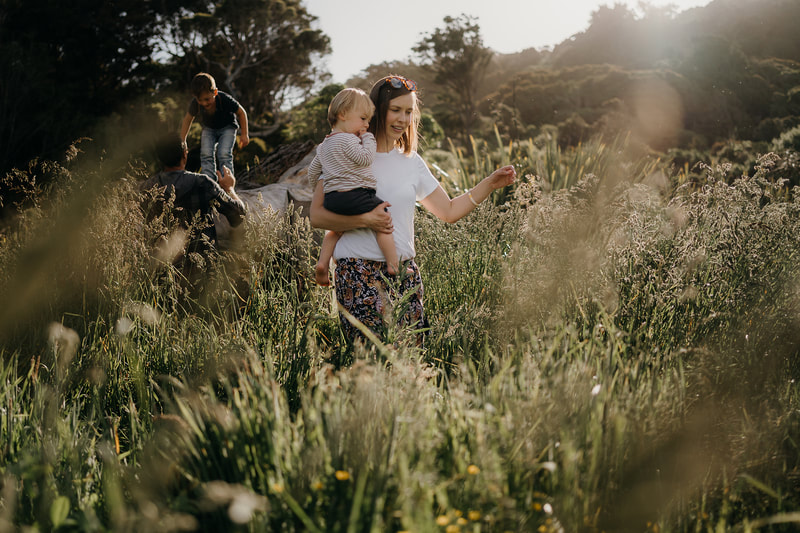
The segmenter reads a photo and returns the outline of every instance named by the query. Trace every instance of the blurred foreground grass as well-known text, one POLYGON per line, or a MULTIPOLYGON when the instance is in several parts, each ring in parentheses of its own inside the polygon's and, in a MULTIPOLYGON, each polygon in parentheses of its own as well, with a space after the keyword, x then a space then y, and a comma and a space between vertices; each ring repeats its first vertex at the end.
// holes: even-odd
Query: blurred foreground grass
POLYGON ((0 399, 0 530, 118 531, 793 531, 800 522, 799 270, 800 196, 770 178, 775 159, 765 155, 753 176, 728 176, 723 168, 706 168, 701 182, 671 183, 657 163, 611 158, 625 146, 586 145, 564 155, 551 145, 503 146, 467 162, 456 153, 437 159, 453 194, 470 186, 486 169, 507 161, 519 165, 521 181, 455 225, 444 225, 421 210, 417 215, 418 249, 431 325, 424 350, 405 342, 403 332, 389 331, 387 345, 347 348, 341 336, 332 291, 312 285, 318 234, 293 213, 254 215, 210 272, 202 297, 186 293, 178 272, 151 253, 157 236, 171 231, 161 219, 146 224, 139 211, 135 184, 146 171, 132 164, 66 165, 42 162, 15 176, 14 184, 31 184, 0 235, 2 389, 0 399), (44 172, 54 184, 45 191, 33 186, 44 172))

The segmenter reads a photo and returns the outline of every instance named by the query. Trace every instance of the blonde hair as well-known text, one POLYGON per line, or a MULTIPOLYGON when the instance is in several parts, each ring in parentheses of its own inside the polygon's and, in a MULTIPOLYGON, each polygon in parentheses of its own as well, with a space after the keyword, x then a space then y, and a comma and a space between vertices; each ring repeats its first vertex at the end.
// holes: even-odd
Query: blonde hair
POLYGON ((328 108, 328 120, 331 127, 335 126, 339 119, 339 114, 344 114, 352 110, 366 111, 370 119, 375 111, 375 106, 367 94, 363 90, 356 88, 346 88, 337 93, 332 100, 328 108))

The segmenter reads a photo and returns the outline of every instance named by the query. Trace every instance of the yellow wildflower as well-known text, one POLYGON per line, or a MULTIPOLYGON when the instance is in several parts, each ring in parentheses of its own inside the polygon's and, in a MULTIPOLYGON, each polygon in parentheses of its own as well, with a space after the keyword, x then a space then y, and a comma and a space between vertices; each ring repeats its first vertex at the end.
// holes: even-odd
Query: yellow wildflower
POLYGON ((445 526, 450 523, 450 519, 445 515, 441 515, 436 518, 436 521, 437 525, 441 526, 445 526))
POLYGON ((467 468, 467 473, 471 475, 476 475, 480 472, 480 468, 474 464, 470 464, 467 468))
POLYGON ((445 532, 448 533, 459 533, 460 531, 460 527, 456 525, 450 525, 445 528, 445 532))
POLYGON ((480 511, 474 510, 470 510, 467 515, 469 519, 469 520, 476 521, 480 520, 481 516, 481 515, 480 511))
POLYGON ((335 473, 336 480, 343 481, 349 480, 350 476, 350 475, 347 471, 341 470, 337 470, 335 473))
POLYGON ((540 511, 542 510, 542 506, 539 502, 535 502, 532 504, 532 508, 536 511, 540 511))
POLYGON ((275 493, 282 493, 284 489, 283 488, 280 484, 276 483, 273 483, 272 488, 275 493))

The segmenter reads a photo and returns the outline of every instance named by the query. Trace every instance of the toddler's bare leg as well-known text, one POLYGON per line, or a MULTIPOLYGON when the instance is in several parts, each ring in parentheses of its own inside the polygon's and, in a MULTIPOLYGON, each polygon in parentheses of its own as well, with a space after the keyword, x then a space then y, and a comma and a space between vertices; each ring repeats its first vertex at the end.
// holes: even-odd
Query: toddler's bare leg
POLYGON ((387 270, 390 275, 397 275, 399 264, 399 258, 395 246, 393 236, 392 234, 382 233, 378 232, 376 235, 377 242, 387 262, 387 270))
POLYGON ((315 280, 318 285, 323 286, 330 286, 329 271, 329 266, 337 242, 341 235, 341 233, 331 231, 327 231, 323 239, 320 251, 320 256, 318 262, 315 267, 315 280))

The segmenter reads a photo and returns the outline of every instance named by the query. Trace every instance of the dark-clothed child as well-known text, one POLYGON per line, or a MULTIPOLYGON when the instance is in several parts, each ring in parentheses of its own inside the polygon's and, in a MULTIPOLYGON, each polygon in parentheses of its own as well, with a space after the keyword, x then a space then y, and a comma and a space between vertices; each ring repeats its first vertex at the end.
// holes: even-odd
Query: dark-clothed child
POLYGON ((196 116, 202 125, 201 140, 201 172, 213 180, 217 180, 217 170, 221 173, 223 168, 228 168, 233 174, 233 146, 236 139, 236 133, 240 130, 239 147, 244 148, 249 142, 249 131, 247 115, 243 107, 230 95, 217 89, 215 81, 211 75, 201 72, 194 77, 190 86, 193 98, 183 119, 180 133, 181 139, 185 142, 190 127, 196 116))

